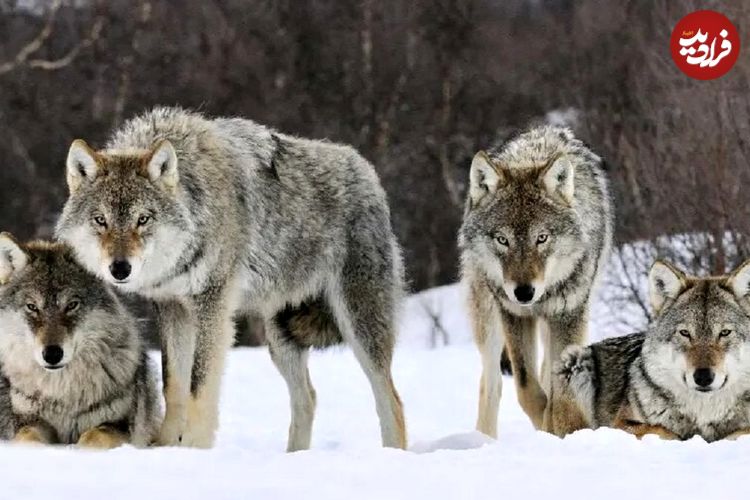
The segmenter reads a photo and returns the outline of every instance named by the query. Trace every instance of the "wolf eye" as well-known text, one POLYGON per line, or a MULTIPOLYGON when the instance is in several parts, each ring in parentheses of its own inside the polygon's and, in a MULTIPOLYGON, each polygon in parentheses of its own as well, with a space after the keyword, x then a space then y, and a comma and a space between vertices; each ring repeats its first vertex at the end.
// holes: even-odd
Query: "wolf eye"
POLYGON ((80 303, 78 300, 74 300, 70 302, 66 305, 65 311, 66 313, 70 313, 74 311, 79 308, 80 303))
POLYGON ((38 313, 39 311, 38 307, 35 304, 31 303, 27 303, 26 306, 27 310, 33 313, 38 313))
POLYGON ((102 227, 106 227, 107 225, 105 217, 101 216, 95 216, 94 218, 94 222, 98 225, 102 227))
POLYGON ((549 235, 544 233, 539 235, 538 235, 536 243, 538 244, 542 244, 548 241, 549 235))
POLYGON ((147 215, 143 215, 139 217, 137 222, 138 224, 138 226, 142 226, 146 224, 150 221, 151 217, 147 215))
POLYGON ((691 337, 691 336, 688 330, 684 329, 680 329, 678 332, 680 335, 686 338, 690 339, 691 337))
POLYGON ((509 244, 508 239, 503 236, 499 235, 500 236, 496 236, 496 240, 500 245, 505 246, 509 246, 509 244))
POLYGON ((722 329, 719 334, 719 337, 725 337, 729 336, 732 332, 732 330, 730 329, 722 329))

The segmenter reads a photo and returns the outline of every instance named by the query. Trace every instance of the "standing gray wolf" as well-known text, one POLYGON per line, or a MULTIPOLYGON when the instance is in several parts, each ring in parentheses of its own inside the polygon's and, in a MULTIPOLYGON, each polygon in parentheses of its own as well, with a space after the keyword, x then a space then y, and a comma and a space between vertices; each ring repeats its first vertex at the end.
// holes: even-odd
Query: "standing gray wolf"
POLYGON ((728 276, 704 278, 690 277, 668 264, 656 261, 649 275, 651 303, 655 316, 647 332, 612 338, 585 347, 573 346, 566 351, 556 369, 560 389, 572 393, 589 427, 609 426, 622 429, 640 436, 651 433, 674 439, 686 439, 699 434, 708 442, 747 433, 750 426, 750 260, 728 276))
POLYGON ((459 239, 463 279, 469 291, 469 306, 475 339, 481 352, 483 369, 481 380, 477 430, 496 438, 498 406, 501 394, 501 355, 504 344, 509 356, 520 403, 536 428, 563 435, 580 426, 568 409, 572 402, 556 397, 551 388, 551 360, 557 360, 567 345, 582 343, 586 335, 590 297, 602 267, 608 257, 612 235, 612 207, 601 159, 564 128, 546 126, 529 130, 509 140, 497 150, 478 153, 473 160, 470 173, 470 189, 459 239), (542 328, 545 350, 541 384, 537 376, 536 339, 538 322, 542 328))
POLYGON ((316 399, 307 366, 309 348, 348 342, 372 385, 384 446, 404 448, 406 441, 402 405, 393 383, 390 370, 394 346, 396 306, 402 292, 401 254, 392 230, 386 196, 373 167, 349 146, 290 137, 244 119, 211 119, 179 109, 159 108, 131 120, 115 133, 104 150, 94 151, 79 139, 72 144, 67 161, 67 177, 70 195, 56 229, 59 237, 73 246, 81 263, 120 290, 137 293, 156 301, 161 332, 167 410, 159 441, 164 445, 212 446, 217 425, 219 389, 225 354, 233 340, 232 312, 241 306, 263 316, 272 358, 287 384, 291 400, 290 451, 309 448, 316 399))
POLYGON ((127 442, 145 447, 155 439, 161 420, 161 409, 156 381, 133 320, 107 286, 77 263, 70 248, 58 243, 36 242, 20 245, 6 232, 0 235, 0 438, 20 441, 79 445, 90 447, 112 448, 127 442))

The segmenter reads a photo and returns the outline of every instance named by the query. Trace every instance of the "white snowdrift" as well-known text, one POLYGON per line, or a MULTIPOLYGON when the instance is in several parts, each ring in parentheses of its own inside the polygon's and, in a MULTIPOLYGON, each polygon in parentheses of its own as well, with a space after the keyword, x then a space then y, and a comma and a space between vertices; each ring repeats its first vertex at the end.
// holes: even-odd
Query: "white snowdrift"
POLYGON ((311 373, 320 397, 312 450, 289 455, 283 452, 289 416, 286 388, 264 349, 244 349, 233 352, 229 360, 222 407, 221 429, 216 448, 208 451, 179 449, 136 450, 128 447, 108 452, 90 452, 60 448, 33 448, 10 445, 0 445, 1 499, 34 500, 38 498, 115 499, 153 498, 176 499, 336 499, 495 498, 588 498, 603 495, 609 500, 634 496, 732 499, 746 496, 744 474, 750 464, 750 439, 709 444, 697 439, 683 443, 646 439, 640 442, 621 432, 606 430, 579 432, 563 440, 533 430, 518 406, 510 379, 506 379, 501 412, 501 436, 496 443, 473 431, 480 361, 471 343, 431 351, 404 347, 397 352, 394 374, 406 408, 412 451, 381 450, 376 416, 367 382, 349 350, 318 353, 311 358, 311 373))
MULTIPOLYGON (((394 375, 405 406, 411 446, 410 451, 381 449, 378 423, 369 386, 353 356, 345 347, 311 355, 311 374, 318 393, 318 408, 311 451, 289 454, 284 453, 289 415, 287 390, 264 349, 238 349, 230 354, 223 391, 221 425, 216 447, 208 451, 171 448, 140 450, 128 447, 106 452, 90 452, 67 448, 34 448, 0 443, 0 500, 73 499, 296 499, 470 499, 605 498, 609 500, 632 497, 697 499, 746 497, 745 471, 750 470, 750 438, 708 445, 700 439, 679 443, 648 438, 641 441, 614 430, 582 431, 563 440, 534 430, 516 402, 512 380, 506 378, 500 416, 500 438, 496 442, 474 431, 480 363, 469 332, 461 286, 436 288, 406 301, 400 325, 401 337, 394 364, 394 375), (433 323, 424 306, 439 311, 440 324, 449 335, 449 346, 430 349, 433 323)), ((598 300, 592 312, 592 338, 612 333, 606 301, 598 300)))

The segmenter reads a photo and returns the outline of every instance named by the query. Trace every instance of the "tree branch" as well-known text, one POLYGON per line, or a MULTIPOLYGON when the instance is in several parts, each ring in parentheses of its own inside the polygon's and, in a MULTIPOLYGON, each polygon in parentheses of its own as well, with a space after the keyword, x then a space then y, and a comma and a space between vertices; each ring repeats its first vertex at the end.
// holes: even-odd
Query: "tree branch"
POLYGON ((0 64, 0 75, 8 73, 21 66, 51 71, 60 69, 72 63, 81 51, 91 46, 100 36, 104 23, 104 18, 100 16, 96 18, 87 36, 78 43, 64 56, 55 60, 31 59, 34 54, 39 51, 52 34, 57 13, 62 5, 62 0, 53 0, 44 26, 35 38, 20 50, 13 60, 0 64))

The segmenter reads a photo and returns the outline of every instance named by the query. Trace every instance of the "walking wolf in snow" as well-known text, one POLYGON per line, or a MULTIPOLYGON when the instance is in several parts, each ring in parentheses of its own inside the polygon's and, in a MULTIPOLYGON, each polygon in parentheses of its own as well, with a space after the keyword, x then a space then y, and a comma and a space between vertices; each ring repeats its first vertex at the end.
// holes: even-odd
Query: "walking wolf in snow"
POLYGON ((498 408, 501 392, 501 354, 505 345, 510 359, 519 401, 536 428, 563 435, 580 426, 576 411, 569 411, 572 402, 556 397, 551 388, 551 361, 558 359, 567 345, 583 343, 586 335, 591 292, 611 247, 613 211, 601 159, 564 128, 544 126, 521 133, 494 151, 476 153, 471 166, 469 194, 459 235, 463 279, 469 289, 469 306, 475 339, 481 352, 483 369, 481 378, 477 430, 496 438, 498 408), (538 325, 542 327, 545 352, 541 384, 537 374, 536 343, 538 325))
POLYGON ((292 413, 288 444, 289 451, 309 448, 316 398, 307 367, 308 351, 345 341, 352 347, 372 386, 384 445, 403 448, 407 444, 402 406, 391 376, 396 307, 403 290, 401 252, 392 231, 388 201, 373 167, 349 146, 288 136, 242 118, 208 119, 199 114, 172 108, 157 108, 122 125, 102 151, 95 151, 79 139, 72 144, 66 164, 70 195, 56 229, 59 237, 73 246, 81 263, 122 291, 135 292, 156 301, 161 333, 167 409, 159 443, 211 447, 217 425, 219 388, 225 354, 233 339, 232 312, 240 306, 264 316, 271 357, 288 385, 292 413))
POLYGON ((59 243, 37 242, 19 244, 6 232, 0 235, 0 437, 19 441, 110 448, 129 442, 137 446, 147 446, 156 438, 162 414, 156 380, 132 317, 127 313, 114 294, 104 283, 77 263, 70 249, 59 243))
POLYGON ((747 433, 750 426, 750 260, 728 276, 701 278, 690 277, 667 263, 656 261, 649 275, 650 298, 655 317, 646 332, 607 339, 587 347, 573 346, 566 351, 556 369, 560 390, 572 392, 590 428, 609 426, 623 429, 639 436, 652 433, 671 439, 686 439, 698 434, 708 442, 747 433))

